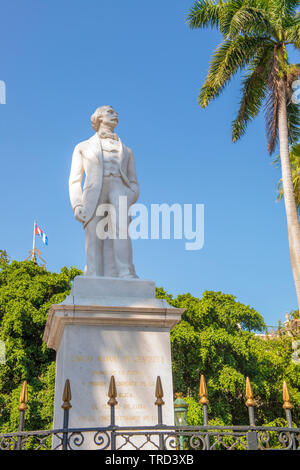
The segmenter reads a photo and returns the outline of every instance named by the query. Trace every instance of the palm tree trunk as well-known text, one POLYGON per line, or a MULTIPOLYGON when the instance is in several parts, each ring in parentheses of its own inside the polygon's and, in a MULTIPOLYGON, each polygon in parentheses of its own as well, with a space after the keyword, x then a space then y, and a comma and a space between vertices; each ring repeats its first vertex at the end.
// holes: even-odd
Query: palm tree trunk
POLYGON ((283 80, 280 85, 281 91, 282 91, 279 105, 278 120, 278 126, 280 146, 280 154, 282 174, 282 181, 284 198, 287 222, 289 245, 290 256, 298 303, 298 310, 300 306, 300 228, 294 194, 293 184, 290 164, 289 153, 288 128, 285 88, 283 80))

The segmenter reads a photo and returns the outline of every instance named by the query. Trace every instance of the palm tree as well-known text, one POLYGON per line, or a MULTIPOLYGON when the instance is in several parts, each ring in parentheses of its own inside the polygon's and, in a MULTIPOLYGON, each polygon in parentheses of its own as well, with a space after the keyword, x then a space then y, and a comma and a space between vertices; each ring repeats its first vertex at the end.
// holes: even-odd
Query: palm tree
MULTIPOLYGON (((295 201, 299 217, 300 213, 300 143, 298 143, 293 145, 290 149, 289 157, 290 159, 291 171, 294 191, 295 201)), ((282 178, 280 180, 277 187, 278 193, 277 200, 281 200, 283 197, 283 193, 282 178)), ((273 161, 276 166, 280 165, 280 155, 277 155, 273 161)))
POLYGON ((187 21, 191 28, 216 28, 223 35, 223 40, 214 53, 210 65, 207 76, 199 94, 199 104, 203 109, 214 99, 220 95, 226 85, 239 70, 244 72, 239 110, 232 126, 232 141, 236 141, 246 132, 247 124, 256 117, 263 106, 265 110, 268 150, 271 155, 279 142, 282 177, 282 183, 286 212, 291 262, 299 308, 300 306, 300 229, 295 201, 289 156, 289 145, 297 141, 300 134, 300 114, 298 105, 292 101, 292 84, 300 74, 300 65, 288 63, 288 47, 293 46, 300 50, 300 14, 296 11, 300 0, 197 0, 188 13, 187 21))

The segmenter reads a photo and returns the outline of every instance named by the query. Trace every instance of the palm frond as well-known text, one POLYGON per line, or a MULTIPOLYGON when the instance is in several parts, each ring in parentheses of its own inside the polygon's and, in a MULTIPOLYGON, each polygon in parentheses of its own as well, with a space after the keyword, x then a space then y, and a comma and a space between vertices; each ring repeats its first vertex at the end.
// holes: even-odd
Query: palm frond
POLYGON ((268 0, 268 8, 274 19, 276 19, 283 24, 284 20, 295 15, 300 4, 299 0, 268 0))
POLYGON ((197 0, 190 9, 186 19, 191 29, 209 27, 214 28, 218 28, 220 23, 220 19, 223 7, 223 1, 221 0, 217 3, 216 1, 212 0, 197 0))
POLYGON ((298 104, 294 103, 291 101, 287 106, 288 131, 289 135, 289 141, 292 145, 300 139, 300 109, 298 104))
POLYGON ((266 47, 258 51, 257 55, 249 65, 247 74, 244 78, 242 84, 242 96, 238 113, 236 118, 233 122, 232 129, 232 138, 233 142, 237 141, 241 136, 245 134, 248 123, 254 118, 256 117, 260 110, 268 89, 268 80, 267 80, 273 57, 273 47, 266 47))
POLYGON ((299 16, 292 26, 286 28, 285 33, 285 38, 288 43, 292 43, 296 48, 300 49, 300 14, 299 16))
POLYGON ((232 17, 228 33, 229 33, 229 37, 235 37, 238 33, 253 35, 251 34, 262 35, 269 35, 270 37, 274 35, 274 29, 270 21, 269 15, 264 10, 256 8, 250 6, 244 2, 243 6, 232 17))
POLYGON ((232 20, 239 10, 243 8, 246 0, 227 0, 225 1, 221 0, 217 2, 213 0, 197 0, 193 5, 187 16, 187 22, 192 29, 199 28, 210 27, 219 29, 221 33, 225 38, 228 37, 230 31, 232 20))
POLYGON ((228 38, 233 17, 237 14, 238 11, 243 7, 244 1, 245 0, 231 0, 227 2, 226 3, 226 7, 223 7, 222 14, 220 18, 220 31, 223 35, 224 37, 228 38))
POLYGON ((201 107, 205 108, 209 103, 209 102, 220 94, 226 85, 238 70, 246 66, 255 56, 257 52, 257 49, 269 44, 268 39, 262 37, 238 36, 237 38, 224 40, 222 44, 216 50, 211 61, 207 77, 200 91, 198 101, 201 107))

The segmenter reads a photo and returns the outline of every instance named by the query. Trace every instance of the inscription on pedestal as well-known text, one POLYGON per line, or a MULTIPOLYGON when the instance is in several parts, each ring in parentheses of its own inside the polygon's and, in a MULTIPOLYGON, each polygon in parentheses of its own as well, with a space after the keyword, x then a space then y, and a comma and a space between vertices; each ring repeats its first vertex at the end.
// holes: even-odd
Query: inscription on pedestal
POLYGON ((163 418, 165 424, 173 424, 173 396, 171 369, 170 336, 168 329, 157 329, 138 327, 119 327, 101 326, 67 325, 57 354, 56 398, 55 409, 55 427, 62 427, 62 412, 57 397, 61 396, 64 382, 67 378, 70 380, 72 395, 69 426, 73 428, 84 427, 105 427, 110 425, 110 408, 107 404, 108 399, 107 395, 111 376, 115 377, 118 404, 115 409, 115 421, 118 426, 147 426, 157 424, 157 408, 155 404, 155 386, 157 375, 161 376, 167 404, 163 408, 163 418))

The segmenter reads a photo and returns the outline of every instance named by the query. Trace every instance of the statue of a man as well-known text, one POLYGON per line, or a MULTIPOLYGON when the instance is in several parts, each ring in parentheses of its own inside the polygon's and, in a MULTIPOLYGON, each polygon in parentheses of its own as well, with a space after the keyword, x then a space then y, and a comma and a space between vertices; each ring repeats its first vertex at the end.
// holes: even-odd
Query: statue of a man
POLYGON ((85 276, 98 276, 128 278, 137 278, 132 260, 132 248, 129 236, 119 238, 119 233, 124 231, 124 224, 126 224, 126 234, 128 234, 129 217, 128 212, 120 217, 119 210, 120 196, 126 196, 128 207, 137 201, 139 192, 134 159, 131 149, 125 146, 114 131, 118 123, 118 113, 110 106, 100 106, 91 117, 92 126, 96 132, 91 138, 76 145, 73 153, 69 184, 69 191, 71 204, 74 211, 75 218, 82 223, 85 230, 85 241, 86 259, 85 276), (115 237, 103 239, 97 235, 97 225, 103 218, 96 209, 103 204, 114 205, 116 218, 115 223, 115 237), (82 181, 85 173, 85 181, 82 189, 82 181))

